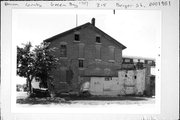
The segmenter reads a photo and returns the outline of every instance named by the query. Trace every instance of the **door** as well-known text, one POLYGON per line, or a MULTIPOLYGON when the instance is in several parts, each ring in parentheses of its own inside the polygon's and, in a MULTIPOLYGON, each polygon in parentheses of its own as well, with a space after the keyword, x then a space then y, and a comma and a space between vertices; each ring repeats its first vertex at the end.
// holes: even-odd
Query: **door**
POLYGON ((99 77, 91 77, 90 84, 90 93, 93 95, 103 95, 103 78, 99 77))
POLYGON ((61 67, 60 70, 59 75, 60 79, 59 77, 59 83, 58 81, 59 85, 58 83, 58 89, 60 89, 62 91, 66 91, 67 89, 66 77, 66 73, 67 69, 66 67, 61 67))
POLYGON ((106 77, 104 78, 103 87, 103 94, 106 95, 112 95, 112 86, 113 88, 112 84, 113 86, 112 81, 112 77, 106 77))

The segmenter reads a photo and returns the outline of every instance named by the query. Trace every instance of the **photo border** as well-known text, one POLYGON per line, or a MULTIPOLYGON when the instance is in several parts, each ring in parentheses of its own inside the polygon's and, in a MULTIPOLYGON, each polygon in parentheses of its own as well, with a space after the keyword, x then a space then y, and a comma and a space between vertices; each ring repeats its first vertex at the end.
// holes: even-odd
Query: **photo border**
MULTIPOLYGON (((150 119, 157 118, 177 118, 179 113, 178 112, 178 108, 179 108, 177 104, 179 104, 177 98, 179 98, 180 97, 176 96, 179 92, 179 86, 178 82, 179 72, 176 67, 179 67, 178 63, 177 58, 179 51, 176 49, 180 48, 177 46, 179 41, 178 40, 178 34, 179 36, 178 29, 178 14, 177 16, 178 10, 178 1, 173 1, 170 7, 157 7, 149 9, 150 8, 144 9, 139 9, 142 10, 160 10, 162 14, 162 43, 160 43, 161 47, 157 50, 161 53, 159 58, 156 60, 161 59, 162 61, 160 65, 159 63, 160 68, 158 72, 157 70, 155 71, 160 73, 160 79, 162 79, 166 80, 166 84, 164 81, 157 81, 158 83, 157 84, 161 84, 160 90, 161 88, 162 93, 156 93, 157 96, 159 94, 162 98, 158 101, 156 102, 160 102, 160 107, 161 111, 158 111, 158 114, 152 113, 149 114, 145 113, 140 114, 136 113, 133 116, 132 113, 109 113, 111 112, 109 110, 105 112, 100 112, 96 115, 99 119, 102 114, 106 114, 107 118, 114 118, 114 114, 118 115, 118 118, 129 118, 127 119, 136 118, 143 118, 147 119, 152 118, 150 119), (167 77, 166 65, 169 67, 167 64, 172 62, 172 60, 173 59, 174 59, 173 66, 172 64, 173 70, 171 67, 168 69, 172 70, 167 77), (165 77, 169 78, 170 74, 172 76, 172 80, 170 80, 175 82, 170 83, 165 77), (165 47, 169 46, 167 45, 171 45, 169 49, 170 49, 170 51, 166 51, 165 47), (165 34, 167 33, 171 31, 169 30, 173 30, 173 32, 169 34, 171 35, 165 34), (173 28, 171 28, 171 23, 174 23, 173 28), (169 89, 168 87, 166 91, 166 85, 170 86, 170 88, 169 89), (175 42, 170 41, 169 38, 173 39, 174 41, 175 42), (168 15, 172 15, 172 18, 169 18, 168 15), (173 51, 174 55, 169 53, 173 51), (168 95, 168 98, 166 98, 166 95, 168 95), (166 107, 169 110, 165 110, 166 107), (168 58, 165 54, 169 56, 168 58), (170 94, 173 92, 175 94, 170 94), (126 114, 132 114, 130 115, 126 116, 128 115, 126 114), (173 58, 171 59, 169 57, 173 58), (169 101, 166 100, 171 100, 169 101)), ((8 100, 8 98, 13 98, 13 94, 11 92, 16 88, 12 86, 10 82, 13 78, 12 74, 15 74, 9 69, 12 68, 10 67, 15 68, 16 66, 12 64, 12 61, 15 56, 8 53, 14 52, 15 49, 12 45, 11 37, 6 33, 11 33, 12 28, 11 27, 12 24, 6 24, 8 23, 12 23, 12 10, 15 6, 5 6, 4 1, 0 3, 2 8, 1 15, 3 16, 1 21, 2 25, 1 39, 2 51, 2 71, 6 70, 7 67, 8 72, 2 72, 2 88, 1 92, 2 91, 1 95, 4 96, 1 98, 2 104, 2 116, 8 118, 7 115, 10 114, 9 118, 10 117, 16 119, 22 119, 21 116, 26 118, 30 117, 29 116, 27 111, 21 114, 14 113, 13 103, 12 99, 8 100), (11 46, 12 49, 8 50, 5 48, 9 48, 11 46), (3 85, 8 85, 9 84, 10 86, 5 86, 3 85), (9 91, 8 88, 12 88, 9 91), (7 107, 4 106, 7 105, 7 107), (6 81, 3 80, 8 80, 6 81)), ((74 114, 68 111, 68 109, 64 111, 61 113, 62 117, 56 114, 58 118, 62 118, 63 115, 64 118, 71 119, 66 114, 74 114)), ((8 3, 12 3, 16 4, 19 3, 19 7, 15 7, 15 9, 23 8, 21 4, 22 4, 26 1, 17 2, 19 1, 13 2, 8 1, 8 3)), ((83 115, 79 115, 79 114, 84 112, 79 113, 75 112, 76 119, 77 118, 84 118, 87 117, 83 115)), ((96 112, 92 112, 92 113, 87 110, 85 113, 89 116, 94 115, 95 113, 96 112)), ((41 113, 40 115, 36 115, 34 116, 39 116, 39 118, 43 118, 41 113)), ((48 116, 51 116, 46 118, 52 118, 57 119, 51 115, 48 116)), ((35 110, 31 113, 39 112, 35 110)), ((43 0, 43 5, 46 4, 43 0)), ((49 112, 50 114, 50 108, 49 110, 48 114, 49 112)), ((158 65, 157 63, 157 67, 158 69, 158 65)), ((136 2, 139 0, 135 1, 136 2)), ((32 9, 34 8, 29 8, 32 9)))

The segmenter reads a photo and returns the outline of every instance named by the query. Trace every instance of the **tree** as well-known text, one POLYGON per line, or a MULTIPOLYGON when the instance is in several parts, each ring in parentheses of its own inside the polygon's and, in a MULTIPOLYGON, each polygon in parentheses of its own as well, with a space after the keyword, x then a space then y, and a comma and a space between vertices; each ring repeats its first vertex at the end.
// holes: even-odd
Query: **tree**
POLYGON ((23 44, 25 45, 21 48, 17 46, 17 75, 27 78, 27 86, 30 93, 31 95, 32 91, 31 83, 34 78, 38 77, 41 79, 39 80, 42 86, 48 87, 47 86, 48 79, 50 81, 52 81, 53 78, 50 75, 50 71, 57 66, 55 65, 58 64, 58 59, 54 57, 52 53, 55 49, 56 48, 49 48, 49 43, 44 42, 37 46, 35 46, 34 50, 31 50, 32 47, 31 42, 26 43, 28 44, 23 44))
POLYGON ((35 76, 35 64, 34 66, 35 61, 33 52, 31 50, 31 46, 32 48, 31 42, 26 43, 28 44, 23 44, 23 46, 25 47, 21 48, 17 46, 17 74, 21 77, 25 77, 27 80, 27 87, 30 89, 28 89, 31 94, 31 83, 33 79, 35 76))
POLYGON ((53 78, 50 74, 51 70, 56 68, 56 67, 58 63, 58 58, 57 58, 52 54, 56 48, 49 48, 49 43, 45 42, 44 42, 39 45, 35 47, 34 51, 35 55, 35 59, 36 63, 35 61, 36 71, 36 77, 41 78, 39 79, 40 83, 40 86, 43 87, 47 88, 48 86, 48 81, 50 85, 51 83, 52 85, 53 78))

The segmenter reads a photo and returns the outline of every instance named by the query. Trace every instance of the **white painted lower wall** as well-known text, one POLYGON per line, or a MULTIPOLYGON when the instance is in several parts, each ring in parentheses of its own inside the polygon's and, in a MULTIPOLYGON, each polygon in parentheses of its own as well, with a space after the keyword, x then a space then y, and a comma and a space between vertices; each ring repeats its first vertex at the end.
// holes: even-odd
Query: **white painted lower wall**
POLYGON ((91 77, 90 84, 90 88, 89 90, 92 95, 107 95, 109 96, 114 95, 118 95, 120 90, 119 82, 118 77, 109 77, 109 81, 107 78, 103 77, 91 77))
POLYGON ((126 95, 142 95, 145 89, 145 70, 122 70, 118 72, 118 77, 91 77, 90 83, 89 90, 92 95, 100 95, 109 96, 126 95))

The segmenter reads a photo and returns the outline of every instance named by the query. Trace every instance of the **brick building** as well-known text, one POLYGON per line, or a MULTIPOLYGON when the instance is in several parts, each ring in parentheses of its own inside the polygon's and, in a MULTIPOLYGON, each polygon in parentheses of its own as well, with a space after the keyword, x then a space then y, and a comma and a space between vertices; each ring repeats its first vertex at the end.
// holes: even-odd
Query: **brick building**
POLYGON ((57 57, 58 57, 60 61, 60 65, 55 69, 51 72, 54 78, 55 92, 57 93, 61 92, 74 91, 79 91, 82 84, 86 82, 86 81, 90 81, 93 77, 98 77, 101 79, 107 79, 110 77, 118 77, 118 69, 121 69, 122 61, 122 52, 126 47, 110 36, 95 26, 95 20, 93 17, 92 21, 84 24, 57 35, 45 40, 45 42, 50 42, 50 47, 54 47, 57 49, 56 50, 53 54, 57 57))

